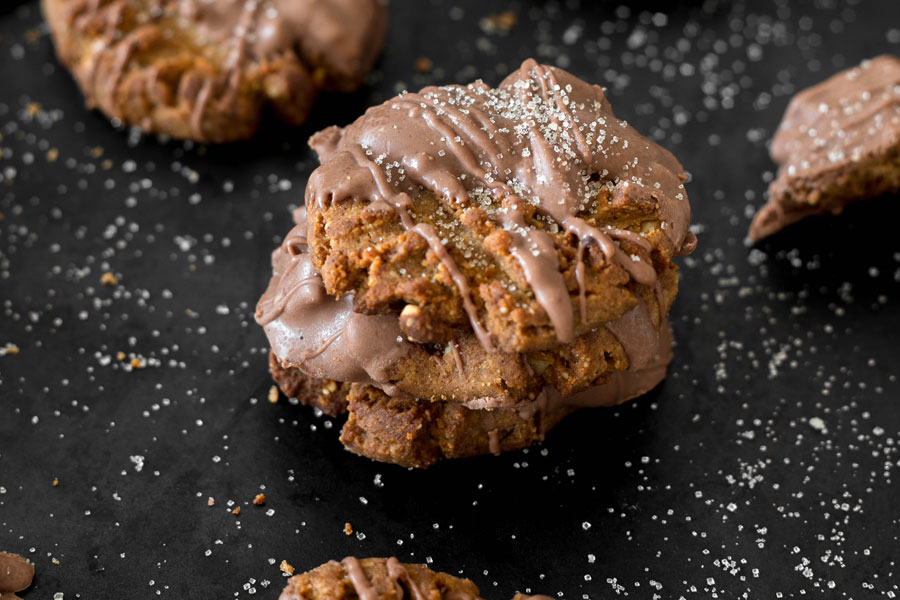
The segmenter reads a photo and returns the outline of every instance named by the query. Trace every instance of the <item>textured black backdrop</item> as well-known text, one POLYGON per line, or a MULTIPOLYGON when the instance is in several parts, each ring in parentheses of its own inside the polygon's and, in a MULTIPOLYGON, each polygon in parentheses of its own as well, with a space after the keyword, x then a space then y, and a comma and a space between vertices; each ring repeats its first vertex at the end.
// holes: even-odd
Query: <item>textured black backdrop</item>
POLYGON ((659 2, 627 8, 604 2, 392 0, 389 44, 368 88, 352 96, 321 101, 308 126, 296 131, 270 122, 254 142, 207 149, 116 130, 100 115, 86 111, 73 81, 56 63, 35 2, 0 9, 0 550, 23 553, 37 564, 37 579, 25 598, 152 598, 275 598, 283 584, 282 559, 303 571, 331 558, 393 555, 471 577, 489 599, 506 599, 518 590, 577 598, 893 598, 900 593, 898 484, 900 323, 900 204, 896 196, 861 204, 840 217, 811 220, 752 249, 744 243, 745 230, 772 174, 765 147, 792 93, 866 57, 900 50, 900 3, 891 1, 659 2), (340 423, 284 401, 269 404, 265 340, 250 314, 269 277, 269 254, 285 231, 315 161, 304 140, 327 124, 344 123, 403 88, 482 77, 493 84, 529 55, 606 85, 617 114, 670 148, 694 176, 688 186, 701 247, 683 263, 681 292, 671 314, 678 344, 669 377, 659 389, 621 409, 588 411, 571 418, 530 451, 447 463, 422 473, 371 462, 343 451, 337 440, 340 423), (503 9, 515 12, 519 23, 508 35, 491 31, 480 20, 503 9), (420 56, 435 65, 425 76, 413 69, 420 56), (100 283, 107 270, 120 278, 116 289, 100 283), (260 490, 269 498, 265 508, 249 504, 260 490))

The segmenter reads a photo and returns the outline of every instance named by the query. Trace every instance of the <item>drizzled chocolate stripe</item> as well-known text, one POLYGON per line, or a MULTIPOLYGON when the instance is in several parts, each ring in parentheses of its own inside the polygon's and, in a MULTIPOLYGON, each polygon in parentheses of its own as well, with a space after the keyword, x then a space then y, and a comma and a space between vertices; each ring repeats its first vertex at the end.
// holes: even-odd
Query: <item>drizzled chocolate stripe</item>
MULTIPOLYGON (((387 574, 394 588, 395 597, 399 599, 404 598, 404 588, 411 596, 411 600, 429 600, 430 596, 426 596, 411 577, 406 567, 394 557, 389 557, 386 562, 387 574)), ((367 575, 360 561, 354 557, 346 557, 340 562, 347 573, 347 577, 360 600, 380 600, 382 594, 378 592, 367 575)), ((456 590, 443 596, 448 600, 477 600, 476 597, 462 591, 456 590)))
POLYGON ((72 0, 57 10, 64 10, 67 27, 90 39, 99 31, 101 44, 84 44, 88 51, 85 89, 89 102, 113 113, 116 109, 119 84, 127 73, 135 49, 170 43, 170 38, 184 39, 186 48, 197 48, 196 54, 212 62, 222 60, 221 69, 197 69, 183 78, 190 84, 179 87, 178 98, 188 102, 191 110, 188 123, 195 138, 204 140, 203 121, 213 102, 232 107, 238 101, 244 76, 251 62, 294 56, 311 72, 318 70, 316 86, 356 87, 373 63, 384 37, 386 18, 385 2, 381 0, 145 0, 72 0), (126 10, 135 28, 124 32, 126 10))
POLYGON ((323 163, 310 180, 308 197, 321 207, 351 197, 388 205, 398 214, 405 229, 419 233, 452 276, 474 331, 486 349, 494 349, 473 301, 469 283, 431 225, 412 220, 416 185, 435 192, 454 209, 473 205, 472 191, 479 186, 492 194, 483 207, 491 219, 511 235, 511 250, 537 300, 547 313, 561 343, 574 340, 574 312, 552 236, 527 224, 526 204, 576 238, 579 246, 576 270, 582 319, 586 321, 584 245, 596 244, 608 261, 622 267, 638 284, 656 285, 654 266, 620 251, 615 241, 625 240, 649 251, 651 245, 640 234, 610 227, 594 227, 577 215, 597 196, 591 178, 599 177, 616 192, 633 196, 649 196, 657 201, 666 233, 677 251, 691 244, 687 230, 689 209, 683 189, 681 167, 671 155, 616 119, 600 88, 589 85, 565 72, 529 61, 494 90, 481 83, 425 89, 417 94, 406 94, 375 108, 346 129, 330 128, 310 140, 323 163), (383 163, 397 167, 396 177, 390 179, 383 163))
POLYGON ((380 600, 380 595, 372 585, 359 560, 354 557, 346 557, 341 562, 353 587, 360 600, 380 600))

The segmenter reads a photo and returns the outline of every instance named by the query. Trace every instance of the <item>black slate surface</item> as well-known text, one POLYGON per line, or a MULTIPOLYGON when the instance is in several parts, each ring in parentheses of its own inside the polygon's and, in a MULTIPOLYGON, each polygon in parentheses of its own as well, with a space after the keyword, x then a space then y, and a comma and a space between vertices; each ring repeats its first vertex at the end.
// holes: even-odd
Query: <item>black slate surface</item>
POLYGON ((0 7, 0 546, 34 560, 38 575, 24 598, 276 598, 284 582, 278 566, 285 559, 301 571, 342 556, 395 556, 475 579, 487 599, 506 599, 518 590, 577 598, 893 598, 900 594, 900 506, 895 475, 900 463, 900 254, 898 197, 854 205, 842 218, 813 218, 752 249, 743 242, 751 213, 760 205, 773 170, 765 148, 792 93, 866 57, 900 50, 900 3, 883 1, 648 2, 627 7, 605 2, 393 0, 390 42, 370 85, 356 95, 321 101, 307 127, 294 131, 272 122, 250 143, 204 148, 115 130, 102 116, 86 111, 77 88, 55 60, 36 2, 0 7), (529 55, 605 85, 618 115, 673 150, 693 176, 688 187, 701 246, 683 262, 681 292, 671 314, 678 346, 667 382, 645 397, 618 409, 581 412, 528 451, 443 464, 426 472, 409 471, 351 456, 336 441, 340 424, 284 400, 270 405, 265 340, 250 314, 269 277, 269 254, 290 226, 289 209, 301 202, 304 183, 316 163, 304 139, 327 124, 344 123, 401 89, 481 77, 494 84, 529 55), (519 23, 508 35, 490 31, 479 20, 504 9, 514 11, 519 23), (416 75, 413 63, 422 55, 433 61, 433 71, 416 75), (104 272, 116 274, 118 287, 100 285, 104 272), (264 508, 249 503, 261 491, 269 498, 264 508))

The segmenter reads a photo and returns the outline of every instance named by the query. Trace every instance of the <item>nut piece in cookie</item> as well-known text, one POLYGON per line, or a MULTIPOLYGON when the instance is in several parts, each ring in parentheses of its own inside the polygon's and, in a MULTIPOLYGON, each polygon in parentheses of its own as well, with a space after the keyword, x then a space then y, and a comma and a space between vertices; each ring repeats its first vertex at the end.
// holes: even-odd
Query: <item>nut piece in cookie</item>
POLYGON ((91 107, 96 107, 115 120, 151 132, 207 142, 227 142, 251 137, 267 105, 285 122, 301 125, 319 91, 325 89, 348 91, 357 88, 373 64, 382 45, 386 27, 386 6, 381 0, 41 0, 60 60, 73 74, 91 107))
POLYGON ((807 216, 826 213, 839 214, 849 202, 871 198, 900 190, 900 59, 885 55, 864 62, 798 94, 792 99, 771 145, 771 156, 778 165, 778 175, 769 188, 769 200, 754 217, 749 232, 750 240, 758 241, 807 216))
POLYGON ((308 572, 291 577, 279 600, 400 600, 404 598, 438 600, 480 600, 478 587, 471 581, 432 571, 423 565, 401 563, 395 558, 367 558, 359 559, 348 557, 339 562, 332 560, 308 572))

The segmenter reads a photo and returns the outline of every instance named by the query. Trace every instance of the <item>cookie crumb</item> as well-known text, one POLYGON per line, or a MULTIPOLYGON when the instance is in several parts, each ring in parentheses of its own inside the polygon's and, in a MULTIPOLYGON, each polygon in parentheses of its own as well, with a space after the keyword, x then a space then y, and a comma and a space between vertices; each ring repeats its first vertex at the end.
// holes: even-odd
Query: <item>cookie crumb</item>
POLYGON ((141 359, 136 357, 131 359, 130 364, 133 369, 139 369, 144 367, 145 365, 144 361, 141 359))
POLYGON ((288 575, 292 575, 295 571, 294 567, 285 560, 283 560, 280 565, 280 571, 288 575))
POLYGON ((345 534, 345 535, 349 536, 353 534, 353 529, 351 523, 347 522, 345 522, 343 530, 345 534))
POLYGON ((239 515, 241 511, 241 507, 237 506, 232 512, 233 515, 239 515))
POLYGON ((279 398, 279 391, 277 387, 273 385, 270 389, 268 393, 268 401, 273 404, 278 402, 279 398))
POLYGON ((483 30, 488 33, 507 33, 516 27, 518 20, 516 14, 512 11, 503 11, 503 12, 491 14, 483 18, 480 23, 483 30))
POLYGON ((422 74, 427 73, 431 71, 433 67, 433 63, 429 57, 421 56, 417 58, 414 64, 414 70, 418 73, 422 74))
POLYGON ((59 486, 59 482, 58 478, 54 478, 52 483, 53 487, 57 487, 59 486))
POLYGON ((113 287, 118 286, 119 282, 115 275, 111 272, 105 272, 101 277, 100 281, 102 285, 107 285, 113 287))
POLYGON ((0 356, 9 355, 17 355, 20 351, 19 347, 15 344, 11 343, 7 343, 6 345, 0 348, 0 356))
POLYGON ((215 501, 213 497, 209 497, 207 501, 207 505, 210 507, 212 507, 215 505, 215 501))
POLYGON ((266 496, 262 493, 261 493, 256 495, 256 496, 253 500, 253 504, 259 506, 265 505, 266 501, 266 496))

